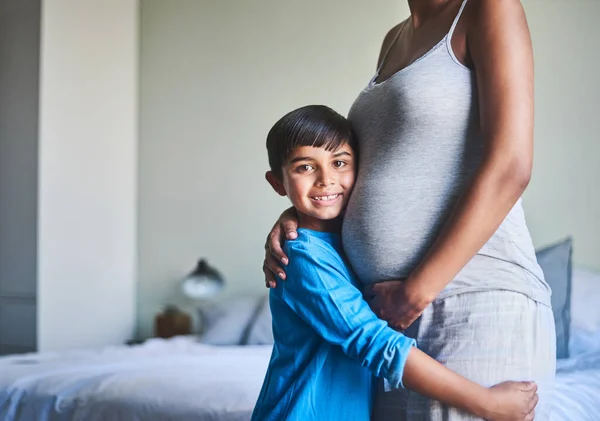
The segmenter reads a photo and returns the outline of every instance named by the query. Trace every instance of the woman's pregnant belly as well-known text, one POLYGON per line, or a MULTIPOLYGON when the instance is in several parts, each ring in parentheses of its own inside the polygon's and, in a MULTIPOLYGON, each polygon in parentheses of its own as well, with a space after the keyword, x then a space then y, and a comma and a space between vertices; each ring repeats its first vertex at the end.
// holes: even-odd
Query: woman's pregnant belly
POLYGON ((344 249, 352 267, 363 284, 407 277, 431 246, 452 209, 458 195, 460 184, 455 168, 429 167, 415 168, 404 163, 401 169, 387 166, 385 171, 363 168, 359 169, 359 175, 345 214, 342 234, 344 249))

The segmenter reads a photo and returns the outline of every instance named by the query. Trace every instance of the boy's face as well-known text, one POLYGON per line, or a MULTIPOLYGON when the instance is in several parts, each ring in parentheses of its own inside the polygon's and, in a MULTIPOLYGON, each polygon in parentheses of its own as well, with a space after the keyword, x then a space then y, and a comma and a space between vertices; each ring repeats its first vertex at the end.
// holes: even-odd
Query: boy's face
POLYGON ((324 148, 307 146, 296 148, 289 157, 282 170, 283 180, 278 179, 271 172, 267 173, 267 179, 279 194, 288 196, 304 221, 303 225, 319 229, 322 221, 332 220, 340 216, 347 204, 354 184, 356 171, 354 152, 347 144, 334 151, 328 151, 324 148))

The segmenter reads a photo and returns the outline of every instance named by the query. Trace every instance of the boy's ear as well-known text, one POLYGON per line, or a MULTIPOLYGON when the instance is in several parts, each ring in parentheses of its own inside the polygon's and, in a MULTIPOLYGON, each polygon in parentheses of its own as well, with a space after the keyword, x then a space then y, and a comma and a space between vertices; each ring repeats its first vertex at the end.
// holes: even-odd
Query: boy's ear
POLYGON ((267 180, 272 187, 278 194, 282 196, 286 196, 287 194, 283 185, 282 181, 271 171, 267 171, 265 175, 266 180, 267 180))

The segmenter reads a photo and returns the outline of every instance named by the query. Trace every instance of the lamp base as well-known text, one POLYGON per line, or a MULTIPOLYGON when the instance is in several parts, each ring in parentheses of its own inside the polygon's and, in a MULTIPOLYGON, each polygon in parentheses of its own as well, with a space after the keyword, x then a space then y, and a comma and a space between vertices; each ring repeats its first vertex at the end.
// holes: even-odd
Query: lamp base
POLYGON ((170 338, 176 336, 191 334, 192 320, 190 315, 173 306, 167 306, 164 311, 156 315, 154 323, 154 333, 155 337, 164 338, 170 338))

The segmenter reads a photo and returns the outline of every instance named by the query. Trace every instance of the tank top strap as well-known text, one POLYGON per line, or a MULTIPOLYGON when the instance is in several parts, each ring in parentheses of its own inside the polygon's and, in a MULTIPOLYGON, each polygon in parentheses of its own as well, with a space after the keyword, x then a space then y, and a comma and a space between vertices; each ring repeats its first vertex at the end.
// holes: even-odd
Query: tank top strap
POLYGON ((460 8, 456 16, 448 33, 447 37, 450 42, 451 39, 454 31, 463 12, 468 0, 463 0, 460 8))

